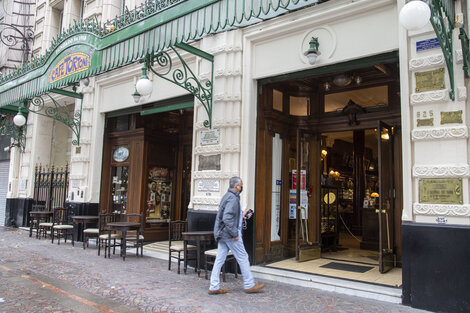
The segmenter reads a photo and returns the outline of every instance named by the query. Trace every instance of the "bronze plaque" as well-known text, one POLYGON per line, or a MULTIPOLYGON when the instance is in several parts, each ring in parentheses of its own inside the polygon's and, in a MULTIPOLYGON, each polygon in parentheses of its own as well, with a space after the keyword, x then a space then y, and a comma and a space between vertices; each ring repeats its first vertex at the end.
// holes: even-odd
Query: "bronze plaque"
POLYGON ((199 158, 198 170, 200 171, 209 170, 220 170, 221 168, 220 164, 221 162, 221 156, 219 153, 218 155, 214 155, 206 156, 200 155, 199 158))
POLYGON ((445 112, 441 112, 441 124, 459 123, 460 125, 463 121, 462 116, 462 110, 458 110, 458 111, 445 112))
POLYGON ((423 72, 416 72, 415 74, 416 82, 416 86, 415 91, 418 92, 445 89, 445 85, 444 76, 445 71, 444 67, 439 69, 423 72))
POLYGON ((462 178, 424 178, 419 180, 419 202, 422 203, 447 204, 463 204, 462 182, 462 178))
POLYGON ((431 118, 427 118, 429 119, 417 119, 417 127, 428 126, 433 126, 433 120, 435 119, 431 118))

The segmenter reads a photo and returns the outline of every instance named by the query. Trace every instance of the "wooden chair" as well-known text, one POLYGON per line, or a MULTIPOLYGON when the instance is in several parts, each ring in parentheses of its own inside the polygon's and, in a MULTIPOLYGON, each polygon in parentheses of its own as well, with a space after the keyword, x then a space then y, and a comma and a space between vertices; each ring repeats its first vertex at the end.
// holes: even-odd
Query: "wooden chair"
MULTIPOLYGON (((209 264, 214 265, 215 260, 217 255, 218 249, 211 249, 213 250, 208 250, 204 252, 205 260, 205 278, 207 281, 208 277, 208 266, 209 264)), ((238 264, 232 252, 229 250, 227 257, 223 266, 222 267, 222 276, 223 282, 226 282, 225 267, 225 266, 228 262, 232 262, 234 265, 235 278, 239 277, 238 276, 238 264)))
POLYGON ((99 228, 87 228, 83 230, 83 249, 87 249, 85 248, 88 247, 89 242, 88 242, 90 238, 95 238, 96 240, 97 246, 98 244, 98 239, 100 232, 99 233, 99 228))
MULTIPOLYGON (((30 223, 30 228, 32 231, 32 228, 36 228, 37 232, 36 233, 36 238, 39 239, 42 232, 43 233, 45 238, 46 236, 47 230, 51 231, 52 223, 50 215, 49 217, 45 218, 45 217, 41 218, 41 217, 33 219, 31 219, 30 223)), ((30 211, 46 211, 46 206, 43 204, 34 204, 36 205, 32 205, 32 210, 30 211)))
POLYGON ((53 220, 51 234, 52 239, 51 242, 53 243, 56 236, 59 245, 61 237, 62 235, 66 243, 67 241, 67 236, 71 236, 72 240, 72 245, 74 245, 74 228, 73 224, 69 223, 68 209, 64 208, 54 208, 53 212, 53 220))
POLYGON ((127 244, 132 243, 132 245, 131 246, 127 245, 127 247, 122 247, 126 249, 130 247, 131 248, 136 248, 136 255, 139 256, 139 247, 141 252, 140 255, 143 256, 144 235, 143 234, 143 218, 142 214, 132 213, 128 213, 130 214, 123 214, 122 217, 122 221, 139 223, 140 227, 139 231, 132 231, 128 232, 126 238, 127 244))
POLYGON ((99 221, 98 250, 98 256, 100 255, 101 247, 103 247, 105 252, 104 257, 107 257, 107 246, 113 247, 113 254, 115 254, 115 247, 120 245, 120 243, 117 243, 116 240, 121 238, 121 234, 115 233, 111 233, 111 238, 112 244, 109 239, 109 235, 107 225, 107 223, 120 221, 121 215, 113 213, 101 213, 99 217, 99 221))
MULTIPOLYGON (((183 260, 189 256, 184 256, 184 243, 182 239, 182 233, 187 231, 187 222, 178 220, 179 221, 170 221, 169 226, 169 257, 168 270, 171 270, 171 259, 173 258, 178 260, 178 269, 177 273, 180 274, 180 264, 183 260), (177 253, 177 256, 173 255, 173 253, 177 253), (183 251, 183 256, 180 255, 183 251)), ((187 251, 197 251, 197 246, 187 244, 187 251)), ((189 259, 186 260, 196 260, 196 257, 189 259)))

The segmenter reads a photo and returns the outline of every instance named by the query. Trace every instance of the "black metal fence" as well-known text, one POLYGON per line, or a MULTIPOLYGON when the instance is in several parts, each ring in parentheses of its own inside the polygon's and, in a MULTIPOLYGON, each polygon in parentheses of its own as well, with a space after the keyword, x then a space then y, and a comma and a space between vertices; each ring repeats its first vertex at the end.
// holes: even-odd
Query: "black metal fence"
POLYGON ((69 168, 67 163, 63 168, 56 168, 53 166, 45 168, 38 164, 35 169, 34 194, 33 199, 33 204, 38 205, 44 205, 46 210, 51 210, 56 207, 63 207, 67 196, 69 181, 68 183, 69 175, 69 168))

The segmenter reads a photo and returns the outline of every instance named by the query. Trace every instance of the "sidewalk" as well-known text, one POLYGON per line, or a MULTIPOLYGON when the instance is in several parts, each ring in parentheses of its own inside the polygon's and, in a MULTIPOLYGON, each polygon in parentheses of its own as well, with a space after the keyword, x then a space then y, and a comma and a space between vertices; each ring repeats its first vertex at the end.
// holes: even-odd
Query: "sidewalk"
POLYGON ((230 291, 225 295, 211 296, 207 294, 209 283, 203 276, 199 279, 192 269, 186 274, 177 275, 175 265, 169 272, 167 261, 148 256, 136 257, 131 249, 124 263, 117 253, 110 259, 104 259, 103 255, 97 257, 97 249, 90 243, 90 248, 83 250, 81 244, 72 247, 70 243, 53 244, 49 241, 28 237, 28 232, 22 230, 0 227, 0 312, 146 312, 329 312, 424 312, 401 305, 388 303, 313 289, 298 287, 277 282, 261 281, 267 286, 261 294, 244 294, 242 278, 235 279, 231 274, 227 274, 227 282, 221 285, 230 291), (35 284, 39 290, 30 289, 35 284))

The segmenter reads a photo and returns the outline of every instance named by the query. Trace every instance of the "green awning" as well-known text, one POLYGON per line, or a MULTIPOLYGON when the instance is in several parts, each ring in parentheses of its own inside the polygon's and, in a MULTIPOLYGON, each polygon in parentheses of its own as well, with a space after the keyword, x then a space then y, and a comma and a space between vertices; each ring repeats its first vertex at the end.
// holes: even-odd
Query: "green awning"
POLYGON ((207 35, 251 25, 294 10, 324 2, 324 0, 181 0, 162 5, 161 1, 147 2, 139 8, 129 11, 111 21, 101 24, 90 21, 81 21, 73 25, 52 42, 51 46, 43 56, 32 60, 20 70, 0 77, 0 107, 8 105, 16 105, 26 99, 31 99, 54 89, 65 87, 83 78, 106 72, 138 61, 148 53, 164 51, 178 43, 188 43, 199 39, 207 35))

